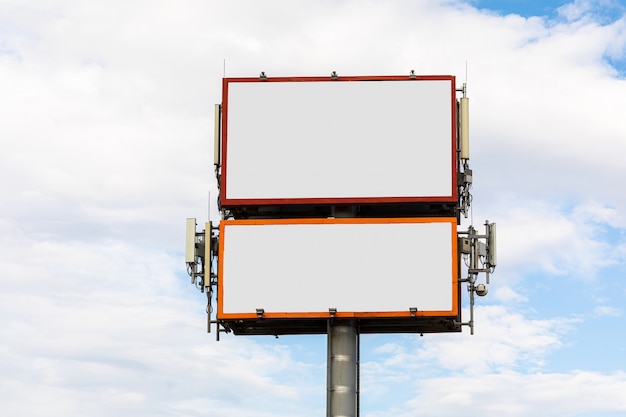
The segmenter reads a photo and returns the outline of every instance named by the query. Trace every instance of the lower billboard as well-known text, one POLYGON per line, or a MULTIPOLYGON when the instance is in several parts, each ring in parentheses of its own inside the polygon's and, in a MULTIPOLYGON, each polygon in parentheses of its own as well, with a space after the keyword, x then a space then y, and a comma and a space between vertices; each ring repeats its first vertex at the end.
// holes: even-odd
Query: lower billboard
POLYGON ((237 333, 277 334, 294 333, 322 333, 326 331, 324 324, 328 319, 356 319, 372 332, 403 331, 425 332, 442 330, 442 326, 456 332, 460 321, 459 260, 457 241, 456 217, 436 218, 379 218, 375 219, 353 218, 246 220, 225 220, 221 222, 218 275, 218 300, 217 319, 237 333))

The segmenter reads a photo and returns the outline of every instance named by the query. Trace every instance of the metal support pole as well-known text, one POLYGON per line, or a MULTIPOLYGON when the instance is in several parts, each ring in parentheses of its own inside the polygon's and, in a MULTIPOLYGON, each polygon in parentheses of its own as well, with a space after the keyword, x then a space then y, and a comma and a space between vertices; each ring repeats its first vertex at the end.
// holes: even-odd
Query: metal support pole
POLYGON ((358 337, 357 326, 354 320, 333 320, 328 321, 327 387, 327 417, 358 417, 358 337))

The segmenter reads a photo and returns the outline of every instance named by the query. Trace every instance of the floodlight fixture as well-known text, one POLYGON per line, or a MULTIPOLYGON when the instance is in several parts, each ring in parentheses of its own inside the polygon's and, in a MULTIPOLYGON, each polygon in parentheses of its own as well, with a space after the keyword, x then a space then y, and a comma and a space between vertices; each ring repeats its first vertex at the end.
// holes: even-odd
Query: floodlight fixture
POLYGON ((488 288, 486 284, 480 283, 481 284, 476 285, 474 289, 477 295, 481 297, 485 296, 488 292, 488 288))

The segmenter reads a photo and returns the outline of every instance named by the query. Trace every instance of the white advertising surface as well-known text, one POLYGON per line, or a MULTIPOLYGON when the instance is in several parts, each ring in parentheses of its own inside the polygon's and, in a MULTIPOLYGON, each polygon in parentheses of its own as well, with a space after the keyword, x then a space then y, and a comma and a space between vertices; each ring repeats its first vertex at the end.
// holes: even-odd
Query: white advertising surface
POLYGON ((455 190, 454 179, 456 150, 454 78, 447 79, 356 81, 335 81, 227 82, 223 118, 223 188, 222 202, 227 205, 240 203, 255 204, 286 200, 305 202, 309 200, 340 199, 362 200, 399 198, 453 200, 455 190))
POLYGON ((374 313, 384 316, 408 315, 411 308, 416 308, 420 315, 455 314, 457 307, 457 286, 456 220, 452 218, 434 218, 430 219, 364 219, 268 220, 264 221, 238 220, 222 220, 220 238, 221 251, 218 278, 219 301, 218 318, 256 317, 255 311, 262 308, 267 316, 314 317, 328 317, 329 308, 336 308, 338 317, 347 312, 356 316, 374 313))

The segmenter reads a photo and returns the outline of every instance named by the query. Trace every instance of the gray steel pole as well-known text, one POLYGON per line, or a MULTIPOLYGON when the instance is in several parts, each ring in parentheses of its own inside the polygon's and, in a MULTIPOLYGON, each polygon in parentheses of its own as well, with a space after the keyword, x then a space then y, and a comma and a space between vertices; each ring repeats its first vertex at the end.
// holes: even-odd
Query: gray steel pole
POLYGON ((358 334, 355 320, 330 320, 328 327, 327 383, 327 417, 358 417, 358 412, 358 334))

